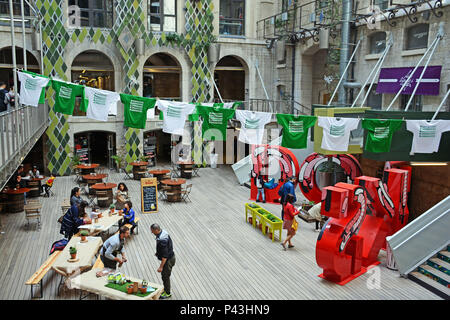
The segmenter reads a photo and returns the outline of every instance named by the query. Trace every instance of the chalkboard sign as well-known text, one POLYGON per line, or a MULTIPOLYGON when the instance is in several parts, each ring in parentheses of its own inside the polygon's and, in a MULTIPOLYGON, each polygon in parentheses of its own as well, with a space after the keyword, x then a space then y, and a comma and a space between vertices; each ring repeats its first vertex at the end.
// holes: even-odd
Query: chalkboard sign
POLYGON ((144 213, 152 213, 158 211, 157 186, 157 178, 141 178, 141 211, 144 213))

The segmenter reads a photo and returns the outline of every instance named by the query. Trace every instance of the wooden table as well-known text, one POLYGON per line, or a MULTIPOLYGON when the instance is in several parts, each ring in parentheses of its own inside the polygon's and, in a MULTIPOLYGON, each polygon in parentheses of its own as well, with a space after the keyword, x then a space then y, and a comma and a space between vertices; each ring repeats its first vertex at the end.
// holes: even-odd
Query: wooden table
MULTIPOLYGON (((129 294, 110 288, 109 288, 104 285, 108 284, 107 275, 100 277, 96 277, 97 272, 104 269, 92 269, 92 270, 79 275, 71 279, 72 287, 75 288, 93 293, 110 299, 117 300, 158 300, 164 289, 163 285, 158 284, 150 282, 148 282, 148 286, 151 286, 157 290, 150 294, 145 297, 140 297, 133 294, 129 294)), ((141 283, 143 279, 140 279, 126 275, 131 281, 141 283)))
POLYGON ((153 175, 153 176, 157 178, 157 179, 158 185, 162 179, 163 180, 166 175, 170 173, 170 170, 164 169, 156 169, 154 170, 150 170, 149 173, 153 175))
POLYGON ((45 175, 40 177, 27 179, 21 178, 25 181, 27 181, 27 187, 30 188, 30 192, 27 195, 27 196, 32 197, 39 197, 41 194, 42 187, 41 186, 41 181, 45 179, 45 175))
POLYGON ((192 178, 192 173, 194 162, 187 161, 189 162, 180 162, 176 163, 180 166, 181 177, 184 178, 188 179, 192 178))
POLYGON ((102 207, 109 207, 113 202, 113 193, 112 189, 118 186, 114 183, 98 183, 91 186, 91 189, 93 189, 97 191, 99 190, 103 190, 107 192, 107 194, 108 200, 104 203, 102 203, 102 207))
POLYGON ((186 183, 186 179, 166 179, 161 181, 161 183, 168 186, 168 190, 166 191, 167 197, 167 201, 172 202, 180 202, 181 200, 181 185, 186 183))
POLYGON ((129 164, 133 166, 133 178, 136 180, 140 180, 144 175, 147 170, 147 168, 148 162, 138 161, 140 162, 133 162, 129 164))
POLYGON ((94 193, 95 195, 95 190, 91 190, 91 186, 97 183, 102 183, 104 178, 108 177, 107 176, 106 174, 87 174, 82 176, 83 180, 83 181, 87 182, 89 190, 89 194, 93 195, 94 193))
POLYGON ((87 224, 79 226, 80 231, 85 229, 89 231, 90 235, 96 235, 102 232, 108 231, 110 228, 123 218, 124 217, 119 215, 119 210, 115 210, 114 214, 110 216, 109 215, 109 211, 111 210, 107 209, 109 210, 102 210, 102 217, 98 218, 98 222, 92 222, 92 224, 87 224))
POLYGON ((81 175, 87 175, 85 174, 95 173, 95 168, 99 167, 99 164, 90 164, 88 165, 82 164, 78 165, 75 167, 81 170, 81 175))
POLYGON ((6 212, 13 213, 21 212, 24 211, 24 202, 25 200, 24 193, 27 193, 31 190, 28 188, 20 188, 18 189, 9 189, 3 192, 7 195, 7 197, 6 212))
POLYGON ((87 237, 88 242, 84 243, 81 243, 81 237, 73 236, 61 253, 55 261, 52 267, 57 273, 65 277, 70 277, 82 272, 88 268, 92 267, 93 263, 93 259, 96 254, 103 243, 101 237, 87 237), (77 259, 80 259, 76 262, 70 262, 67 260, 71 258, 69 251, 70 247, 76 247, 77 251, 77 259))

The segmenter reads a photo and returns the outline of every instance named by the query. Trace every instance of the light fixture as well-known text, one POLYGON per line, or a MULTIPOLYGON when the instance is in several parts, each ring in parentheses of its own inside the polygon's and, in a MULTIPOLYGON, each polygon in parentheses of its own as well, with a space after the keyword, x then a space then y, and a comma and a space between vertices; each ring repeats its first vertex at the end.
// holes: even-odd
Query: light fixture
POLYGON ((447 166, 448 164, 448 162, 410 162, 410 165, 413 166, 447 166))

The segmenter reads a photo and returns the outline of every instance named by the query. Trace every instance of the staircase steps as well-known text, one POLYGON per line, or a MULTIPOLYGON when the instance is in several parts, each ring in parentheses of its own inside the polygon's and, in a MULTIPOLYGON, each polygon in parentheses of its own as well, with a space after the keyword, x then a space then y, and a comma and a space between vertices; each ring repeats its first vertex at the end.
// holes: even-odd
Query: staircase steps
POLYGON ((409 278, 446 300, 450 300, 450 244, 445 249, 439 252, 433 257, 429 259, 423 264, 419 266, 416 270, 408 275, 409 278))

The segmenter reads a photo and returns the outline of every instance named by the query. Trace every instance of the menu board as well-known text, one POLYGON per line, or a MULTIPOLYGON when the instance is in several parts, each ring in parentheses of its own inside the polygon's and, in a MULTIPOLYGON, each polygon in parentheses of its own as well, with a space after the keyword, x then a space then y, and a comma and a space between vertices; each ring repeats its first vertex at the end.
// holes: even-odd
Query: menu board
POLYGON ((76 154, 79 158, 80 156, 80 162, 84 163, 88 163, 89 159, 88 158, 88 148, 82 148, 77 150, 76 149, 76 154))
POLYGON ((152 213, 158 211, 157 186, 157 178, 141 178, 141 209, 142 213, 152 213))

